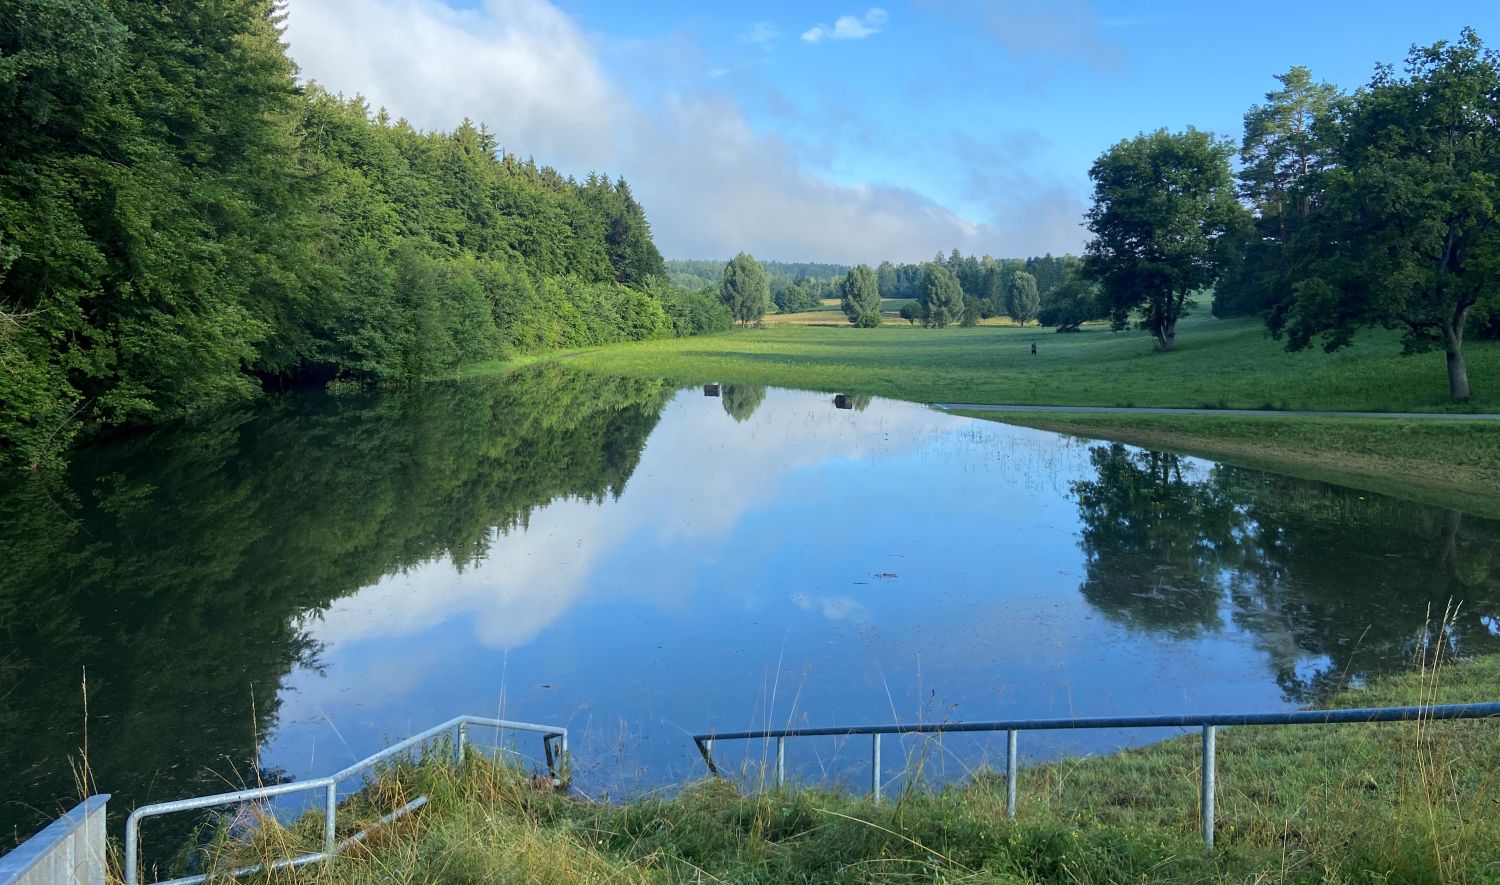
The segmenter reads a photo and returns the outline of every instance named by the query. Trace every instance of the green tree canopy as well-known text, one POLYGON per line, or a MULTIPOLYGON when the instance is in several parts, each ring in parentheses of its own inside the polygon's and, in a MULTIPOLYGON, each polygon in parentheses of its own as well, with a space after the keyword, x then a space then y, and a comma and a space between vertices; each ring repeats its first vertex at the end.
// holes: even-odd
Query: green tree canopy
POLYGON ((963 292, 952 272, 940 264, 932 263, 923 267, 919 298, 924 325, 931 327, 941 328, 961 319, 964 308, 963 292))
POLYGON ((1007 314, 1019 324, 1023 325, 1035 319, 1040 308, 1040 298, 1036 279, 1029 272, 1021 271, 1013 276, 1008 295, 1007 314))
POLYGON ((763 317, 770 299, 768 279, 760 264, 749 254, 741 252, 725 265, 720 290, 720 298, 729 308, 735 320, 742 325, 757 322, 763 317))
POLYGON ((1105 319, 1109 314, 1109 308, 1102 298, 1097 285, 1076 272, 1071 274, 1048 295, 1037 315, 1041 326, 1056 327, 1057 332, 1076 332, 1084 322, 1105 319))
POLYGON ((1242 196, 1249 201, 1256 220, 1248 233, 1243 261, 1220 281, 1214 292, 1213 312, 1217 317, 1263 313, 1285 297, 1286 246, 1310 214, 1316 195, 1314 184, 1318 173, 1328 168, 1338 147, 1334 129, 1327 121, 1345 104, 1345 97, 1334 85, 1313 82, 1309 69, 1297 65, 1276 77, 1282 88, 1266 93, 1266 103, 1255 105, 1245 114, 1239 177, 1242 196))
POLYGON ((1088 173, 1094 184, 1094 203, 1088 213, 1088 226, 1095 238, 1086 246, 1086 270, 1102 284, 1116 330, 1126 328, 1134 311, 1139 313, 1139 325, 1153 334, 1162 350, 1172 349, 1178 320, 1193 308, 1192 293, 1212 286, 1237 257, 1237 242, 1250 221, 1247 211, 1238 203, 1228 162, 1233 147, 1215 140, 1211 134, 1191 128, 1179 134, 1161 130, 1117 143, 1097 159, 1088 173))
POLYGON ((877 277, 875 271, 865 264, 860 264, 848 272, 840 284, 841 307, 850 323, 863 327, 879 326, 881 320, 881 299, 877 277))
POLYGON ((1351 343, 1357 328, 1374 325, 1401 330, 1406 354, 1442 349, 1446 355, 1450 395, 1461 401, 1471 394, 1463 353, 1465 328, 1472 313, 1484 318, 1500 308, 1500 92, 1500 55, 1484 48, 1475 32, 1466 28, 1459 40, 1411 50, 1404 77, 1384 65, 1338 121, 1341 144, 1333 167, 1317 174, 1322 199, 1294 244, 1292 275, 1295 281, 1289 303, 1270 317, 1273 331, 1287 335, 1289 349, 1306 348, 1317 337, 1329 352, 1351 343))
POLYGON ((624 181, 592 174, 582 183, 499 150, 494 134, 465 120, 450 131, 425 131, 312 85, 299 85, 282 39, 284 3, 274 0, 187 0, 171 3, 101 3, 96 0, 13 0, 0 5, 0 461, 26 465, 50 462, 80 429, 114 423, 151 423, 198 407, 308 382, 407 383, 518 350, 657 337, 673 330, 654 285, 665 269, 641 207, 624 181))

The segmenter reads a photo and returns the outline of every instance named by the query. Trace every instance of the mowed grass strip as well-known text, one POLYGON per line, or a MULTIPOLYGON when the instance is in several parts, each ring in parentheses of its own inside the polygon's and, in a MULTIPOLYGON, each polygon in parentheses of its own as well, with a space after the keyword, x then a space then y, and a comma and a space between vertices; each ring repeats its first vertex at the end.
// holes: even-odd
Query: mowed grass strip
MULTIPOLYGON (((341 813, 341 835, 422 794, 431 804, 336 861, 276 875, 283 882, 846 882, 1207 883, 1211 882, 1370 883, 1489 882, 1500 867, 1500 785, 1493 761, 1500 752, 1500 721, 1224 728, 1219 735, 1216 853, 1206 854, 1198 834, 1199 739, 1190 734, 1120 754, 1063 761, 1021 770, 1019 819, 1005 818, 1003 778, 986 771, 947 787, 910 786, 879 805, 860 795, 822 789, 745 791, 715 779, 689 785, 675 796, 601 805, 539 790, 524 772, 471 755, 462 773, 445 761, 391 770, 341 813)), ((1338 696, 1332 707, 1492 701, 1500 690, 1500 658, 1485 658, 1444 668, 1428 668, 1338 696)), ((248 852, 221 841, 226 864, 248 859, 273 860, 318 844, 321 821, 312 815, 291 829, 263 826, 248 852)))
POLYGON ((890 323, 876 329, 782 324, 710 336, 621 344, 578 353, 578 367, 607 373, 670 378, 687 382, 720 381, 875 395, 922 402, 965 402, 990 404, 1203 407, 1375 411, 1500 411, 1500 342, 1473 342, 1466 347, 1475 399, 1464 407, 1448 401, 1443 357, 1439 352, 1403 358, 1395 334, 1375 330, 1363 336, 1355 346, 1330 355, 1319 350, 1290 353, 1269 337, 1260 321, 1199 318, 1182 323, 1174 352, 1158 353, 1148 335, 1093 326, 1072 334, 1011 326, 933 329, 890 323))
POLYGON ((1105 439, 1153 449, 1203 457, 1233 465, 1266 470, 1368 490, 1500 519, 1500 425, 1490 422, 1284 417, 1240 417, 959 411, 955 414, 1096 439, 1105 439))

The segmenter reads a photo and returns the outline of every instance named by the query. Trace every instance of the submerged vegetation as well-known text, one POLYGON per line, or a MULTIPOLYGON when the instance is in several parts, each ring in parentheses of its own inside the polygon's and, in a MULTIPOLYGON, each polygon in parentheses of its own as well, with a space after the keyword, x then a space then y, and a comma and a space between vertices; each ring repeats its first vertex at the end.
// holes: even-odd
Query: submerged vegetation
MULTIPOLYGON (((748 772, 745 790, 715 779, 688 785, 675 796, 604 805, 557 794, 514 764, 496 764, 472 749, 462 771, 453 768, 450 753, 389 769, 341 812, 341 826, 351 831, 422 795, 428 806, 389 827, 332 864, 271 877, 287 882, 790 882, 968 881, 1089 883, 1154 882, 1418 883, 1487 881, 1500 856, 1500 822, 1491 760, 1500 749, 1500 734, 1489 721, 1420 722, 1365 725, 1223 728, 1219 734, 1216 851, 1208 855, 1198 834, 1199 741, 1187 735, 1112 756, 1060 761, 1021 769, 1018 819, 1006 819, 1004 777, 985 769, 943 785, 921 775, 945 756, 940 743, 913 743, 907 785, 883 804, 841 791, 755 789, 759 776, 748 772)), ((1418 651, 1418 671, 1339 694, 1333 707, 1490 701, 1500 670, 1500 657, 1439 666, 1434 651, 1418 651)), ((264 826, 249 844, 221 841, 212 846, 209 863, 275 859, 317 847, 320 829, 311 818, 290 827, 264 826)))

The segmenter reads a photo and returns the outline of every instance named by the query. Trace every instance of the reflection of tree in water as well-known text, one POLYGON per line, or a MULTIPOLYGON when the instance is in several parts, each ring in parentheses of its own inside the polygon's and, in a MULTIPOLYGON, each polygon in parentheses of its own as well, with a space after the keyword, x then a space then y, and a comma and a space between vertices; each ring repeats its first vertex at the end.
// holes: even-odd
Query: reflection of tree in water
POLYGON ((1096 478, 1076 484, 1088 574, 1081 589, 1089 603, 1129 627, 1185 636, 1220 626, 1219 611, 1227 605, 1236 626, 1252 634, 1274 664, 1278 682, 1291 700, 1309 700, 1348 681, 1406 668, 1429 620, 1435 628, 1449 602, 1459 604, 1459 613, 1446 637, 1467 654, 1500 649, 1492 627, 1500 613, 1500 525, 1448 511, 1331 486, 1219 465, 1197 477, 1185 476, 1180 457, 1110 445, 1091 450, 1096 478), (1324 658, 1328 663, 1300 673, 1298 663, 1324 658))
POLYGON ((1225 557, 1221 548, 1233 544, 1234 507, 1221 496, 1204 493, 1200 485, 1184 477, 1178 456, 1153 452, 1133 452, 1120 445, 1094 447, 1089 454, 1098 478, 1073 484, 1082 523, 1082 547, 1086 557, 1087 575, 1081 591, 1090 604, 1131 627, 1185 636, 1220 626, 1219 562, 1225 557))
POLYGON ((743 422, 749 419, 765 399, 767 391, 766 386, 727 384, 723 388, 722 401, 723 409, 737 422, 743 422))
POLYGON ((83 744, 82 672, 88 670, 90 760, 97 784, 115 794, 114 808, 220 790, 255 780, 255 744, 275 726, 278 687, 294 667, 316 665, 318 648, 298 626, 336 600, 401 569, 443 556, 462 566, 486 556, 495 531, 525 523, 533 509, 563 495, 598 500, 621 493, 670 393, 657 381, 590 378, 555 366, 490 382, 429 385, 413 391, 341 397, 298 395, 196 424, 80 451, 67 475, 25 481, 0 492, 0 708, 0 845, 33 828, 76 796, 69 760, 83 744))

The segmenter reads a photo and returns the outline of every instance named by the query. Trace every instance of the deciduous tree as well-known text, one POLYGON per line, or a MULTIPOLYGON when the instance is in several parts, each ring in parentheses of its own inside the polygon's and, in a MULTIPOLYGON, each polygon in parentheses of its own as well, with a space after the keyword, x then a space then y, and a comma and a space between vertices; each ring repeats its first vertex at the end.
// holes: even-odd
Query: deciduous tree
POLYGON ((728 306, 736 321, 742 325, 758 322, 763 316, 770 298, 768 279, 760 264, 749 254, 742 252, 725 265, 720 291, 721 300, 728 306))
POLYGON ((1007 313, 1018 324, 1023 325, 1035 319, 1040 308, 1040 299, 1036 280, 1031 273, 1023 271, 1014 274, 1008 294, 1007 313))
POLYGON ((1175 340, 1177 322, 1193 308, 1192 293, 1212 286, 1237 258, 1235 246, 1249 222, 1248 212, 1238 203, 1229 166, 1232 147, 1208 133, 1191 128, 1179 134, 1161 130, 1117 143, 1094 162, 1089 174, 1094 183, 1094 203, 1088 214, 1088 226, 1094 237, 1086 248, 1086 266, 1108 297, 1115 329, 1126 328, 1134 311, 1139 314, 1139 325, 1153 334, 1162 350, 1171 350, 1175 340))
POLYGON ((964 310, 963 294, 956 277, 945 267, 935 262, 924 266, 919 298, 922 310, 924 326, 942 328, 960 319, 964 310))
POLYGON ((1403 77, 1384 65, 1340 121, 1341 144, 1335 165, 1318 176, 1323 198, 1294 243, 1291 302, 1271 317, 1273 330, 1287 335, 1289 349, 1306 348, 1316 337, 1329 352, 1350 344, 1359 327, 1380 326, 1401 330, 1404 351, 1409 354, 1442 349, 1446 355, 1450 395, 1458 401, 1470 397, 1470 386, 1463 351, 1465 329, 1472 313, 1483 317, 1500 308, 1500 68, 1500 54, 1485 49, 1474 31, 1466 29, 1458 40, 1411 50, 1403 77))
POLYGON ((1046 298, 1037 316, 1041 325, 1055 327, 1058 332, 1076 332, 1084 322, 1103 319, 1109 315, 1109 309, 1100 296, 1098 285, 1076 273, 1071 273, 1046 298))

